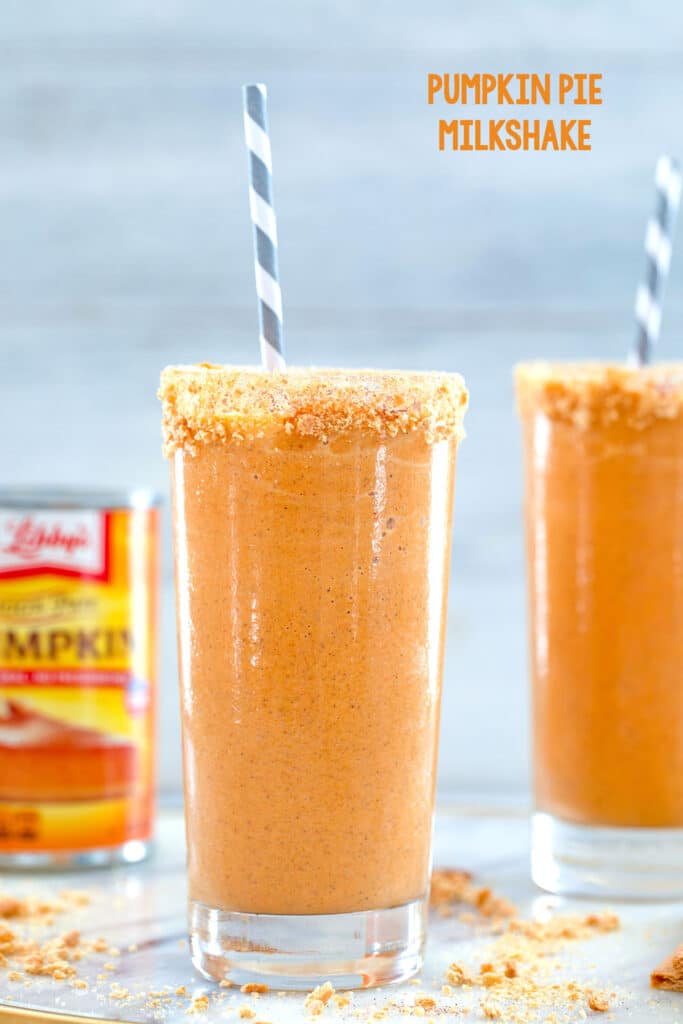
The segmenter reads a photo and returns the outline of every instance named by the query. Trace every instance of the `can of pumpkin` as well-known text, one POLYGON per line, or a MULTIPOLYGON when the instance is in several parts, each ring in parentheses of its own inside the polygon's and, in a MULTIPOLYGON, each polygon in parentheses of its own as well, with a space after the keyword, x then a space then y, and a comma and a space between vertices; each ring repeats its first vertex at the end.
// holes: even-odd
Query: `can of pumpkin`
POLYGON ((29 489, 0 491, 0 867, 44 867, 139 861, 146 855, 153 830, 154 809, 159 537, 159 500, 146 490, 121 493, 29 489))

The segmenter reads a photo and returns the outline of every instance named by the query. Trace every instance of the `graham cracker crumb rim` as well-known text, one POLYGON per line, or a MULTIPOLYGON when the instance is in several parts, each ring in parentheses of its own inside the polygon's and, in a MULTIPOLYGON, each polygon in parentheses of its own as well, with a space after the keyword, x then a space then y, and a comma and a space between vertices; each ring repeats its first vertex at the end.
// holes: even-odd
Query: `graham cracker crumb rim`
POLYGON ((570 362, 533 361, 520 363, 513 369, 518 410, 523 417, 540 413, 555 421, 570 424, 578 429, 619 424, 640 430, 662 419, 675 419, 683 415, 683 362, 662 362, 642 367, 630 364, 594 360, 570 362))
POLYGON ((168 455, 181 448, 193 454, 200 444, 252 441, 269 435, 316 439, 326 443, 328 438, 360 432, 380 438, 420 430, 428 443, 449 438, 460 440, 464 435, 463 422, 468 400, 468 392, 460 374, 431 371, 366 370, 289 367, 285 373, 268 373, 257 367, 198 364, 189 366, 170 366, 162 371, 159 394, 163 409, 164 452, 168 455))

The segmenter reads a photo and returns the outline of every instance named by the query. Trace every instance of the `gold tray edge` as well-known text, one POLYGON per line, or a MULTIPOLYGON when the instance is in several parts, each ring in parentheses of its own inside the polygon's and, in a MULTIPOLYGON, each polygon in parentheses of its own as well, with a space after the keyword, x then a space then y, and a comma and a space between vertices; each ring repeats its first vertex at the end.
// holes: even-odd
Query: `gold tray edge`
POLYGON ((86 1014, 72 1013, 57 1011, 34 1009, 26 1007, 12 1006, 6 1003, 0 1003, 0 1024, 104 1024, 134 1024, 122 1018, 109 1018, 97 1017, 86 1014))

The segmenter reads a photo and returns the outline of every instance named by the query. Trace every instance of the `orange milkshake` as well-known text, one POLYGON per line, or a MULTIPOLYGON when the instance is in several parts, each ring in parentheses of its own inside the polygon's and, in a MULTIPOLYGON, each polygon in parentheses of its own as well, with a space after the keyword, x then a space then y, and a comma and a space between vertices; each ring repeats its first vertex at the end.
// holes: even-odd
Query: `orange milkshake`
POLYGON ((165 445, 172 467, 189 879, 195 963, 213 977, 281 975, 273 984, 308 984, 316 975, 337 977, 337 984, 368 984, 413 972, 419 961, 429 875, 455 456, 468 394, 458 375, 326 370, 267 375, 256 369, 202 366, 168 368, 162 375, 165 445), (307 952, 293 965, 293 954, 302 941, 307 952), (406 943, 396 931, 408 924, 406 943), (210 941, 220 923, 220 943, 210 941))
MULTIPOLYGON (((683 366, 664 364, 643 368, 598 364, 535 364, 520 365, 516 377, 518 402, 523 422, 526 470, 526 514, 530 593, 535 792, 541 845, 566 846, 566 861, 549 867, 547 848, 537 859, 535 876, 545 887, 566 890, 600 888, 633 895, 668 890, 672 881, 654 853, 647 861, 643 843, 652 841, 663 857, 668 833, 683 829, 683 427, 683 366), (611 850, 609 864, 598 865, 602 848, 611 850), (581 836, 585 836, 587 862, 582 868, 581 836), (643 864, 652 864, 652 879, 643 879, 643 864)), ((680 887, 680 845, 671 861, 676 887, 680 887)))

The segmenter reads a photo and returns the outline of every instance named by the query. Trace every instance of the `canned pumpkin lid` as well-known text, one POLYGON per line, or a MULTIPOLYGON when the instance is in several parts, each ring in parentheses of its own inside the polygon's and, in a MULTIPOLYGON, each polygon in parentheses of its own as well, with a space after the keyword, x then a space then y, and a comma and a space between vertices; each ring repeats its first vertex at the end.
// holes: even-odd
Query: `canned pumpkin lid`
POLYGON ((43 509, 59 509, 63 510, 84 509, 145 509, 161 505, 161 496, 153 491, 145 488, 126 490, 93 489, 64 487, 23 486, 18 488, 8 487, 0 487, 0 508, 43 509))

